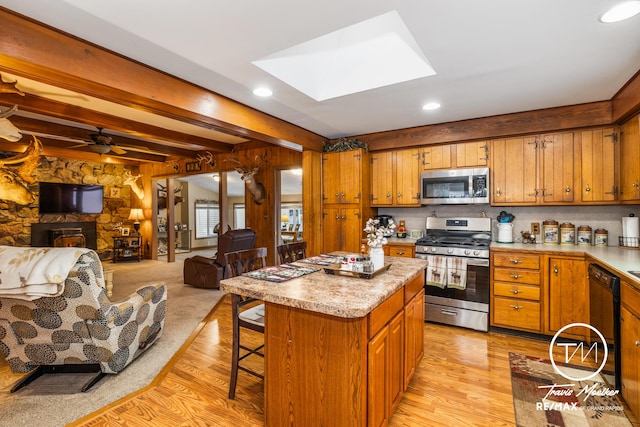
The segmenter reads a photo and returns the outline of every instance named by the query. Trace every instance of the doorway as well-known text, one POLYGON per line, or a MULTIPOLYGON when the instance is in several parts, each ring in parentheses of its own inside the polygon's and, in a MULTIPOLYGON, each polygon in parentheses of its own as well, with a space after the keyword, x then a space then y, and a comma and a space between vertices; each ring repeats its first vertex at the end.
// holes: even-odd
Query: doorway
POLYGON ((302 191, 302 169, 298 168, 292 169, 277 170, 277 182, 276 213, 275 217, 279 222, 279 226, 275 227, 276 233, 276 246, 281 244, 294 242, 303 240, 303 214, 302 191))

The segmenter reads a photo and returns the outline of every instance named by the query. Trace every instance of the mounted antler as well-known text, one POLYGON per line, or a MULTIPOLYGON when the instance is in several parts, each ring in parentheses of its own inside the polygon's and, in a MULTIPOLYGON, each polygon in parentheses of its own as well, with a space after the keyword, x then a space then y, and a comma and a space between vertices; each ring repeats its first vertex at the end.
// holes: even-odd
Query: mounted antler
POLYGON ((0 76, 0 93, 14 93, 23 96, 26 94, 16 87, 17 81, 17 80, 13 82, 7 82, 3 81, 1 75, 0 76))
POLYGON ((136 181, 144 175, 141 174, 133 176, 130 170, 125 170, 125 178, 122 185, 129 185, 131 189, 136 195, 138 199, 142 200, 144 196, 144 190, 142 185, 136 181))
POLYGON ((266 196, 266 190, 263 184, 256 181, 255 176, 262 164, 265 160, 264 156, 256 155, 255 159, 259 161, 255 164, 251 170, 235 159, 226 159, 223 161, 228 161, 240 165, 234 169, 241 174, 241 178, 245 183, 250 194, 255 203, 259 205, 263 203, 266 196))
POLYGON ((202 153, 198 153, 196 159, 201 163, 208 163, 211 167, 215 167, 216 163, 216 156, 207 150, 206 152, 202 153))
POLYGON ((0 137, 9 141, 14 142, 19 141, 22 137, 20 130, 7 119, 16 112, 19 106, 15 105, 13 107, 3 112, 0 112, 0 137))
POLYGON ((0 199, 14 202, 21 205, 26 205, 34 201, 34 197, 28 189, 28 185, 35 183, 35 171, 39 163, 42 150, 42 143, 34 136, 27 149, 23 153, 4 159, 0 159, 0 199))

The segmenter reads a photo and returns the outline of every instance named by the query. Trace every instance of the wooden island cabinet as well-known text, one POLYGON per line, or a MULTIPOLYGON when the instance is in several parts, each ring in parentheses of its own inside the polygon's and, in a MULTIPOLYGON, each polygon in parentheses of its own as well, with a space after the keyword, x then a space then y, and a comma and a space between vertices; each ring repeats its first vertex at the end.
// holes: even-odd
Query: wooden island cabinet
POLYGON ((241 276, 221 281, 221 288, 232 293, 256 297, 265 301, 265 425, 346 426, 382 426, 387 424, 418 366, 424 351, 424 273, 427 261, 407 258, 386 258, 386 262, 391 264, 389 270, 370 279, 331 275, 321 271, 274 285, 268 282, 241 276))

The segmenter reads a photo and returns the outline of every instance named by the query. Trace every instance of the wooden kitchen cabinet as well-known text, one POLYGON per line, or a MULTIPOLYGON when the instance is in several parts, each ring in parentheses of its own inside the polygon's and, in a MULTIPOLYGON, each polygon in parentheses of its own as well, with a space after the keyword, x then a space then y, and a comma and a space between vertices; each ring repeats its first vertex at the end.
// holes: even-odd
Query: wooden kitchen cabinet
MULTIPOLYGON (((413 297, 405 297, 410 298, 404 309, 405 323, 406 332, 405 339, 404 381, 404 390, 406 390, 417 369, 418 366, 424 354, 424 328, 425 316, 424 311, 425 307, 423 286, 420 286, 418 290, 413 297)), ((405 295, 406 291, 410 287, 405 287, 405 295)))
POLYGON ((362 149, 341 152, 323 153, 322 157, 323 195, 322 239, 323 245, 322 251, 327 252, 338 251, 338 250, 360 253, 360 247, 364 234, 366 220, 374 215, 370 205, 370 164, 369 153, 362 149))
POLYGON ((635 202, 640 200, 640 128, 639 124, 640 118, 639 114, 623 124, 620 128, 621 133, 620 138, 620 201, 625 202, 635 202))
MULTIPOLYGON (((548 285, 549 293, 548 304, 549 308, 548 327, 546 334, 552 335, 565 326, 572 323, 584 323, 589 324, 589 300, 588 263, 582 258, 570 258, 550 256, 545 256, 548 267, 548 285)), ((564 332, 561 336, 577 339, 588 339, 587 335, 572 334, 564 332)))
POLYGON ((411 258, 415 258, 415 244, 395 243, 391 242, 383 246, 383 250, 386 256, 391 256, 411 258))
POLYGON ((575 135, 579 138, 581 181, 579 201, 587 203, 593 202, 606 203, 617 202, 616 171, 616 149, 615 142, 617 136, 613 127, 581 131, 575 135))
MULTIPOLYGON (((323 163, 323 198, 326 203, 359 203, 363 196, 363 163, 369 163, 368 154, 362 149, 339 152, 323 153, 322 157, 323 163)), ((368 180, 366 183, 368 189, 368 180)))
POLYGON ((362 243, 364 225, 362 223, 362 215, 359 208, 335 207, 326 207, 323 211, 323 247, 325 252, 340 251, 345 251, 359 253, 362 243))
POLYGON ((407 149, 388 152, 380 152, 371 155, 372 179, 371 206, 398 206, 402 207, 413 206, 420 206, 420 149, 407 149))
POLYGON ((629 407, 636 417, 640 417, 640 292, 634 287, 623 280, 621 283, 621 311, 620 318, 621 322, 620 326, 621 371, 621 390, 622 396, 629 407))
POLYGON ((574 158, 575 154, 573 132, 550 134, 491 140, 491 205, 519 205, 564 204, 573 203, 577 177, 574 168, 574 158))
POLYGON ((421 159, 420 164, 422 170, 426 170, 450 168, 452 167, 452 145, 434 145, 432 146, 424 147, 420 149, 420 155, 421 159))
POLYGON ((538 333, 542 333, 541 255, 535 254, 512 252, 494 251, 491 256, 491 303, 492 307, 491 314, 491 325, 506 328, 538 333))
POLYGON ((455 166, 461 168, 487 166, 489 163, 489 141, 476 141, 478 142, 462 143, 455 144, 455 151, 456 149, 455 157, 456 161, 455 166))

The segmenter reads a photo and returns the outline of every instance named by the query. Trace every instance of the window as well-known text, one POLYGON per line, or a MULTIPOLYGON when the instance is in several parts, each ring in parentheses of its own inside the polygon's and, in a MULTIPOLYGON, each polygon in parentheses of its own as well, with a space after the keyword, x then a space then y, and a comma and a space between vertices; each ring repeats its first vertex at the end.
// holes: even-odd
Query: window
POLYGON ((199 200, 195 202, 195 238, 198 239, 217 237, 216 233, 214 233, 214 228, 220 221, 220 210, 219 203, 215 201, 201 201, 199 200))
POLYGON ((233 208, 234 218, 234 228, 237 229, 241 229, 245 228, 245 205, 243 204, 234 204, 233 208))

